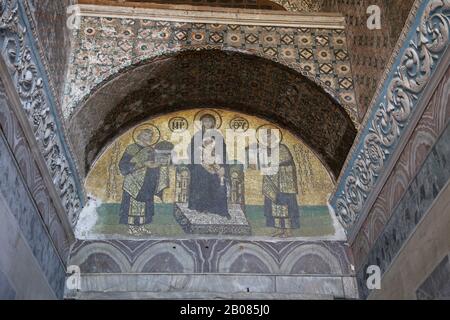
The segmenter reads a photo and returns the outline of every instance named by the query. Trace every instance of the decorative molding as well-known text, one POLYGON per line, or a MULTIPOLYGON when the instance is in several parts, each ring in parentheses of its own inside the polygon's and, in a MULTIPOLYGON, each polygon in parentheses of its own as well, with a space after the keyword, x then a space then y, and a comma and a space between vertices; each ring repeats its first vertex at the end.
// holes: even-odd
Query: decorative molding
POLYGON ((419 9, 419 17, 415 27, 411 29, 395 65, 393 67, 384 88, 377 101, 378 107, 371 111, 370 120, 360 133, 360 140, 338 183, 337 190, 331 202, 340 221, 346 229, 348 234, 354 234, 363 213, 367 208, 367 201, 376 186, 379 179, 388 165, 392 154, 407 128, 419 102, 442 57, 447 50, 449 41, 450 7, 450 1, 434 0, 430 1, 424 1, 419 9))
POLYGON ((60 125, 57 118, 55 107, 53 103, 46 76, 30 43, 33 41, 25 22, 26 14, 20 2, 16 0, 7 0, 1 5, 0 34, 1 53, 23 108, 45 161, 53 183, 58 191, 60 200, 72 224, 76 223, 77 217, 82 204, 82 197, 76 175, 73 170, 74 166, 63 141, 60 125))
MULTIPOLYGON (((389 75, 393 69, 396 59, 399 55, 402 48, 406 42, 405 40, 411 30, 412 25, 417 18, 419 6, 423 0, 416 0, 410 12, 394 49, 387 64, 384 68, 384 72, 378 82, 376 90, 372 97, 368 108, 364 115, 364 117, 360 124, 359 128, 366 128, 372 116, 372 110, 377 109, 378 107, 377 102, 386 83, 389 75)), ((347 168, 352 159, 351 156, 355 153, 359 143, 364 137, 364 131, 360 130, 354 142, 347 158, 342 168, 347 168)), ((337 180, 340 181, 344 175, 345 171, 343 169, 337 180)), ((355 91, 357 87, 355 83, 355 91)))
POLYGON ((128 19, 143 19, 153 21, 162 21, 196 23, 226 24, 239 25, 266 26, 285 27, 337 29, 345 29, 346 24, 345 17, 337 13, 326 13, 294 12, 287 12, 267 11, 261 10, 256 13, 252 10, 247 10, 226 8, 214 8, 214 12, 209 9, 192 7, 188 10, 175 6, 171 6, 167 8, 158 7, 132 7, 101 5, 78 4, 78 8, 81 16, 90 17, 102 17, 128 19))
POLYGON ((450 159, 450 123, 447 123, 447 127, 437 141, 424 163, 395 209, 383 230, 376 240, 371 250, 364 263, 357 270, 357 276, 361 295, 366 298, 370 293, 365 284, 368 276, 366 272, 369 265, 376 265, 380 267, 383 275, 388 271, 399 254, 408 242, 418 225, 420 225, 430 209, 443 191, 446 190, 450 182, 450 168, 448 165, 448 159, 450 159))
MULTIPOLYGON (((450 84, 450 51, 448 51, 448 55, 447 63, 441 63, 439 69, 443 69, 448 68, 444 78, 434 77, 439 84, 434 90, 426 89, 428 91, 433 91, 432 97, 428 102, 424 112, 417 112, 419 120, 417 124, 411 123, 408 129, 413 127, 413 133, 402 141, 402 146, 396 148, 396 152, 401 151, 399 157, 394 160, 395 164, 391 170, 387 170, 387 177, 386 182, 380 183, 382 186, 381 190, 373 193, 377 195, 373 205, 371 205, 366 218, 362 218, 363 222, 361 228, 357 228, 358 232, 355 238, 351 243, 352 251, 354 255, 356 269, 358 269, 365 260, 378 237, 382 232, 385 226, 390 219, 397 205, 407 192, 409 187, 420 170, 429 153, 444 130, 448 121, 450 120, 450 109, 448 103, 450 84), (403 141, 407 141, 404 147, 403 141)), ((430 82, 429 87, 434 87, 430 82)), ((394 153, 393 157, 397 157, 394 153)))
MULTIPOLYGON (((29 126, 27 117, 22 110, 22 105, 10 77, 5 77, 0 79, 0 102, 3 106, 0 105, 0 130, 3 130, 10 148, 20 167, 20 172, 25 175, 24 181, 28 182, 28 189, 38 205, 38 212, 41 214, 43 221, 47 221, 46 225, 59 252, 62 258, 62 261, 66 261, 67 255, 66 251, 69 244, 63 242, 59 243, 61 239, 67 239, 67 243, 72 243, 75 239, 73 228, 69 220, 65 210, 61 203, 59 194, 49 174, 45 160, 42 155, 34 134, 29 126), (44 190, 45 194, 40 193, 44 190)), ((2 57, 0 57, 0 73, 7 75, 7 70, 6 65, 2 57)))
POLYGON ((259 240, 205 239, 140 240, 79 240, 73 245, 70 256, 70 264, 79 265, 82 273, 150 273, 227 274, 254 274, 285 275, 350 276, 354 276, 351 266, 352 260, 349 248, 343 241, 282 241, 274 242, 259 240))

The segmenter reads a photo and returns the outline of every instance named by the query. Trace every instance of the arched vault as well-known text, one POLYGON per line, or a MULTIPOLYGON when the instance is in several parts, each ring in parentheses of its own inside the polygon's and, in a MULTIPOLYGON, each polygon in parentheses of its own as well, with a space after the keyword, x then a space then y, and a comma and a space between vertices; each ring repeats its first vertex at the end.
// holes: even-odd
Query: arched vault
POLYGON ((219 50, 185 51, 174 56, 161 58, 132 68, 112 79, 94 92, 78 109, 69 122, 69 135, 75 150, 82 176, 86 176, 95 160, 112 140, 129 128, 150 117, 173 111, 198 107, 224 108, 254 115, 267 119, 293 132, 307 144, 318 156, 334 177, 338 176, 355 137, 356 130, 348 114, 324 90, 307 78, 287 67, 263 58, 236 52, 226 52, 219 50))

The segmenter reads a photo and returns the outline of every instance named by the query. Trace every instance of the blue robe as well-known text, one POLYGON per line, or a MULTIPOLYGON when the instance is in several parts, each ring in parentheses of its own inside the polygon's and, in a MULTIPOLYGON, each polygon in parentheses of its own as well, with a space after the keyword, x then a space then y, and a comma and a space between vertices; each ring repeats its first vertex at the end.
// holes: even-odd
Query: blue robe
MULTIPOLYGON (((229 217, 227 193, 227 184, 230 180, 228 167, 226 164, 226 145, 223 141, 223 154, 218 156, 224 161, 221 166, 225 168, 225 182, 223 186, 221 186, 219 175, 208 172, 201 164, 194 164, 194 142, 197 136, 204 134, 200 131, 194 135, 189 146, 190 162, 189 168, 191 177, 190 175, 189 197, 188 208, 192 210, 229 217)), ((214 130, 216 136, 222 136, 219 131, 214 130)))

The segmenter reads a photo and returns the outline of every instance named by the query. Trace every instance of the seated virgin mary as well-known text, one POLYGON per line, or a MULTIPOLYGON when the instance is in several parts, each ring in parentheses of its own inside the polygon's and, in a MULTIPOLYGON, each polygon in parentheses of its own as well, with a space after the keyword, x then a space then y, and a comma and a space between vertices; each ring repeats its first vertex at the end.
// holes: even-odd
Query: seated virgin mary
POLYGON ((190 162, 189 167, 191 176, 189 186, 189 194, 188 209, 196 211, 200 213, 214 214, 225 217, 231 218, 228 209, 228 192, 230 177, 229 170, 226 159, 226 146, 223 136, 217 129, 217 122, 215 117, 211 114, 205 114, 200 118, 201 128, 193 137, 189 146, 188 152, 190 156, 190 162))

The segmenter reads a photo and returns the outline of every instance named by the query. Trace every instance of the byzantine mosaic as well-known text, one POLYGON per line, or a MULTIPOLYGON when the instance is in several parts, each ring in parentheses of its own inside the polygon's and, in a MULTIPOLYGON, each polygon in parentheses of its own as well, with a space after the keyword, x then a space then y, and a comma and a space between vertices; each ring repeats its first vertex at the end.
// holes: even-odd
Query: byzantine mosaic
POLYGON ((97 221, 90 228, 83 221, 77 229, 80 237, 113 235, 150 236, 169 237, 191 235, 211 235, 254 236, 282 238, 302 237, 339 238, 327 205, 327 200, 333 188, 333 183, 324 166, 311 150, 291 133, 257 117, 218 109, 191 109, 154 118, 138 125, 113 142, 98 159, 86 179, 86 189, 97 205, 83 211, 80 217, 97 221), (213 145, 220 145, 222 151, 215 150, 214 155, 223 159, 217 154, 223 151, 225 160, 211 166, 207 164, 173 164, 173 152, 184 154, 196 152, 195 140, 208 124, 205 119, 213 119, 216 126, 215 139, 204 138, 201 152, 205 156, 213 145), (280 165, 276 173, 263 173, 260 154, 257 163, 251 162, 248 155, 252 147, 263 153, 264 142, 260 140, 261 129, 278 129, 280 136, 279 157, 280 165), (234 138, 231 133, 247 133, 246 158, 242 159, 235 152, 234 138), (148 146, 143 148, 140 136, 144 133, 150 135, 148 146), (181 140, 177 133, 189 133, 187 141, 181 140))
POLYGON ((184 22, 154 21, 143 18, 119 18, 83 16, 80 29, 76 31, 69 81, 66 87, 63 111, 65 119, 70 119, 81 103, 91 95, 93 91, 125 69, 157 57, 182 51, 210 48, 241 52, 266 58, 289 66, 320 85, 343 106, 355 123, 357 113, 351 68, 345 31, 341 28, 334 29, 299 27, 289 27, 250 25, 184 22))
POLYGON ((282 6, 287 10, 289 11, 300 12, 304 11, 309 12, 316 12, 320 11, 323 6, 323 0, 272 0, 270 1, 278 4, 282 6))

